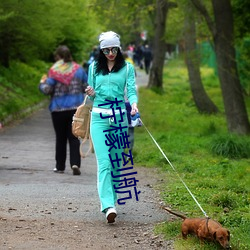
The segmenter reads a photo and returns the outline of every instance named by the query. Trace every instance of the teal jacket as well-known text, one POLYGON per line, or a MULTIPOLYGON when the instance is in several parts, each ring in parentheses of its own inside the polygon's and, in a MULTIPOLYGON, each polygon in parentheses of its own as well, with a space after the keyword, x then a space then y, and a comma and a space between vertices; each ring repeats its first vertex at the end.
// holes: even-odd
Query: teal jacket
POLYGON ((93 107, 98 107, 99 103, 100 104, 108 103, 104 99, 114 101, 116 97, 118 101, 122 100, 122 102, 119 106, 123 109, 126 109, 125 105, 124 94, 126 93, 128 99, 130 104, 137 103, 138 101, 136 87, 135 73, 134 66, 126 61, 126 65, 117 72, 110 72, 109 74, 105 75, 95 73, 95 61, 89 66, 88 77, 88 84, 94 88, 96 94, 94 98, 90 98, 93 100, 93 107))

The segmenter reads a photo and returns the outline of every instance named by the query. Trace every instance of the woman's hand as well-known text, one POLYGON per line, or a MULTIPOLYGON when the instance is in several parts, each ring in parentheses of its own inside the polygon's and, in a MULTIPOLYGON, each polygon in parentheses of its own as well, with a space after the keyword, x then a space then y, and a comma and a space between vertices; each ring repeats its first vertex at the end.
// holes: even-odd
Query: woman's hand
POLYGON ((88 86, 85 90, 86 94, 89 96, 95 97, 93 96, 95 96, 95 92, 93 88, 90 86, 88 86))
POLYGON ((137 104, 135 103, 134 102, 131 106, 131 114, 132 116, 136 114, 138 111, 137 104))
POLYGON ((41 79, 40 82, 42 84, 44 84, 47 79, 47 75, 45 74, 44 74, 41 79))

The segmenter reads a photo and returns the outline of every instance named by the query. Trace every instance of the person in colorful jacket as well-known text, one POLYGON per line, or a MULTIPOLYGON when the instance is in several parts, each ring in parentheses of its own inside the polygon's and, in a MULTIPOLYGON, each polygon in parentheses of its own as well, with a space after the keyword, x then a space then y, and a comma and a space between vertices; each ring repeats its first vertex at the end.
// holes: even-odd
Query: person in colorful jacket
POLYGON ((93 107, 91 115, 91 119, 90 132, 94 147, 97 163, 98 172, 97 175, 97 185, 101 206, 101 210, 106 216, 108 223, 114 223, 117 213, 115 205, 117 201, 117 194, 115 189, 116 181, 112 177, 112 173, 117 173, 118 165, 110 160, 121 154, 124 150, 123 148, 110 145, 107 138, 115 138, 119 134, 111 128, 119 126, 123 128, 122 131, 127 133, 128 125, 124 95, 125 88, 127 93, 127 97, 131 105, 131 115, 138 113, 137 102, 137 95, 135 81, 135 71, 133 65, 125 62, 124 58, 121 52, 120 41, 120 36, 113 31, 103 32, 99 37, 100 47, 100 52, 98 58, 90 65, 88 75, 88 82, 89 86, 86 88, 86 92, 93 101, 93 107))
POLYGON ((78 106, 81 105, 84 99, 84 92, 87 84, 87 75, 83 68, 80 65, 73 61, 70 50, 67 46, 62 45, 57 48, 54 55, 56 61, 49 71, 47 75, 42 78, 39 87, 40 90, 43 94, 51 96, 49 107, 51 114, 54 129, 56 137, 56 150, 55 155, 56 165, 53 171, 57 173, 64 173, 66 166, 67 142, 69 142, 70 160, 70 165, 73 171, 73 175, 81 175, 80 171, 81 159, 79 151, 80 141, 72 133, 72 118, 78 106))

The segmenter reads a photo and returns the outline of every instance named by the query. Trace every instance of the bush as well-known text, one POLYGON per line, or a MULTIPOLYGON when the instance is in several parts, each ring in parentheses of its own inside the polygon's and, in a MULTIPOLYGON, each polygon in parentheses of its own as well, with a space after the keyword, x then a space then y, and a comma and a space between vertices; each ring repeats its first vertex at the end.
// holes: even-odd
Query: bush
POLYGON ((9 69, 3 68, 5 67, 0 67, 0 122, 4 123, 10 115, 14 117, 19 117, 22 112, 23 111, 32 107, 39 103, 46 98, 38 89, 38 85, 41 77, 46 71, 47 73, 48 66, 46 63, 39 61, 33 62, 32 66, 16 61, 12 61, 9 69))
POLYGON ((222 193, 215 194, 211 199, 210 203, 215 206, 220 207, 223 209, 226 208, 232 209, 236 207, 237 205, 235 200, 232 194, 233 193, 224 192, 220 192, 222 193))
POLYGON ((223 136, 223 135, 213 139, 211 145, 211 150, 213 154, 233 159, 248 158, 250 157, 250 148, 248 139, 244 137, 244 138, 234 135, 229 135, 223 136))

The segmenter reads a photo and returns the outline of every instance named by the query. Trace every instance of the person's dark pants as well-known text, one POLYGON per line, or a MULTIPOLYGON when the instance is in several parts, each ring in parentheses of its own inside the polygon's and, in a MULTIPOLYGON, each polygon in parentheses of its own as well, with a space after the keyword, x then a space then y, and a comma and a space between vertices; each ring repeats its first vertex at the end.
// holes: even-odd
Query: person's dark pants
POLYGON ((129 127, 129 133, 128 131, 129 136, 128 140, 130 143, 130 149, 132 153, 134 146, 134 127, 129 127))
POLYGON ((151 61, 149 60, 144 60, 145 71, 147 75, 149 73, 150 65, 151 61))
MULTIPOLYGON (((129 136, 128 140, 130 143, 130 148, 131 152, 133 151, 134 143, 134 127, 130 127, 129 125, 129 129, 128 132, 129 136)), ((131 125, 131 117, 130 112, 131 114, 131 108, 132 110, 131 106, 128 101, 126 102, 125 102, 127 114, 128 124, 131 125)))
POLYGON ((66 167, 65 162, 66 164, 67 148, 67 141, 69 141, 69 146, 70 166, 77 165, 80 169, 81 159, 79 149, 80 143, 78 139, 72 133, 72 118, 76 110, 71 110, 69 111, 52 112, 51 114, 52 116, 52 120, 56 136, 56 154, 55 152, 56 166, 57 170, 61 170, 64 171, 66 167))

